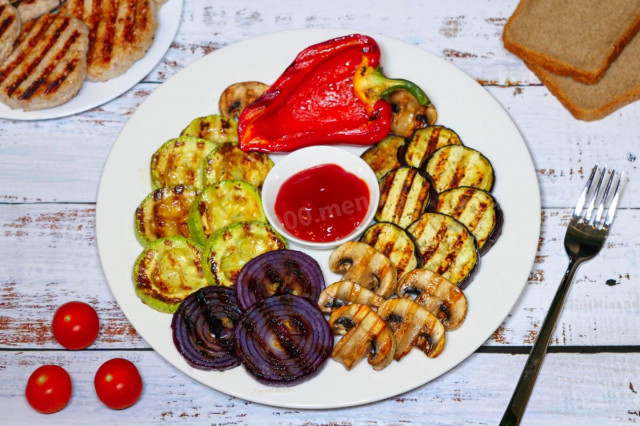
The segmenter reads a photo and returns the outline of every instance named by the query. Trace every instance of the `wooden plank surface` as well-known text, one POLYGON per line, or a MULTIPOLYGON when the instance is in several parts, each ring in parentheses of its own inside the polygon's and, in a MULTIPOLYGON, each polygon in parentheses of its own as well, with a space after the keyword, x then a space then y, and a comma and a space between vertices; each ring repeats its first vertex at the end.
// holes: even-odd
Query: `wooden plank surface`
MULTIPOLYGON (((491 354, 474 354, 453 370, 428 384, 413 391, 373 404, 336 410, 297 410, 265 406, 227 396, 187 378, 152 351, 86 351, 81 353, 68 351, 38 352, 5 351, 0 354, 2 382, 0 389, 0 406, 5 424, 104 424, 129 424, 152 425, 169 423, 186 424, 243 425, 300 424, 365 425, 432 424, 436 425, 455 424, 491 425, 498 424, 525 361, 525 355, 491 354), (93 385, 94 373, 104 361, 118 357, 126 358, 137 365, 145 381, 142 397, 132 408, 120 411, 111 410, 103 406, 96 397, 93 385), (29 409, 22 395, 26 379, 34 369, 45 363, 54 363, 63 366, 71 374, 74 388, 72 399, 67 407, 57 414, 46 416, 29 409)), ((640 421, 638 413, 640 382, 637 366, 640 362, 640 354, 548 354, 523 423, 533 425, 580 424, 593 425, 633 424, 640 421)), ((336 386, 349 386, 349 383, 336 383, 336 386)))
POLYGON ((172 423, 201 424, 497 424, 526 359, 524 354, 535 338, 567 263, 562 245, 569 212, 590 168, 596 162, 626 169, 632 182, 625 189, 621 209, 605 250, 579 270, 552 341, 552 353, 548 355, 523 424, 640 424, 640 315, 639 254, 640 191, 637 158, 640 145, 640 103, 633 104, 596 123, 575 121, 521 61, 503 48, 500 38, 504 24, 517 5, 517 0, 396 1, 393 5, 365 0, 312 2, 247 0, 227 3, 193 0, 185 2, 180 29, 166 56, 145 79, 117 99, 83 114, 56 120, 25 122, 0 119, 0 277, 0 408, 4 424, 149 424, 172 423), (101 269, 95 239, 95 204, 100 176, 111 146, 134 111, 163 82, 204 55, 244 39, 284 30, 329 27, 384 35, 414 44, 462 69, 489 91, 511 116, 522 134, 534 160, 542 201, 540 244, 525 291, 502 325, 478 352, 444 376, 407 394, 362 407, 321 411, 287 410, 250 403, 223 395, 185 377, 154 353, 129 324, 111 295, 101 269), (94 372, 103 361, 120 355, 137 363, 145 381, 145 393, 134 409, 109 411, 97 401, 92 384, 94 372), (98 340, 86 351, 64 351, 54 340, 48 327, 56 307, 76 298, 94 304, 103 323, 98 340), (68 408, 52 416, 39 415, 28 407, 23 395, 26 378, 38 365, 57 362, 71 372, 76 390, 68 408))

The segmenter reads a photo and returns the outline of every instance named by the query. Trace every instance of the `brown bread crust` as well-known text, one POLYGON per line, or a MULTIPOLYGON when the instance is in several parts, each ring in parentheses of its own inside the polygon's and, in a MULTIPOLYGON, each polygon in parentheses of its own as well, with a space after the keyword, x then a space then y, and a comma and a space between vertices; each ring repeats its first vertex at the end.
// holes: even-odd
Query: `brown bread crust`
POLYGON ((557 75, 569 76, 578 81, 589 84, 593 84, 600 80, 611 63, 617 58, 624 48, 640 29, 640 2, 633 0, 609 0, 605 2, 597 0, 522 0, 505 26, 502 38, 505 48, 528 63, 545 69, 557 75), (594 55, 589 64, 579 59, 594 55))

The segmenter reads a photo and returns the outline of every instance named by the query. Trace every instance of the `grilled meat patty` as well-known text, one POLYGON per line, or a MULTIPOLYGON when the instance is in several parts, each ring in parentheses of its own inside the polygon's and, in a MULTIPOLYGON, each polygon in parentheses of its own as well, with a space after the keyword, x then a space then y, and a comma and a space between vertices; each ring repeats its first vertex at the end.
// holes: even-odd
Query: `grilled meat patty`
POLYGON ((134 62, 143 57, 152 44, 157 26, 157 4, 155 0, 67 0, 61 11, 80 19, 87 24, 90 30, 90 46, 88 54, 88 70, 87 79, 93 81, 104 81, 124 73, 134 62))
POLYGON ((16 6, 21 20, 23 22, 39 17, 46 13, 50 12, 62 4, 63 0, 18 0, 13 2, 16 6))
POLYGON ((0 64, 8 57, 13 49, 14 44, 18 37, 20 32, 21 24, 17 11, 10 3, 9 0, 0 0, 0 64))
POLYGON ((67 101, 77 94, 84 80, 86 73, 86 55, 89 43, 89 31, 85 24, 79 20, 63 14, 46 14, 38 18, 25 23, 14 51, 0 67, 0 101, 15 109, 33 110, 47 108, 59 105, 67 101))

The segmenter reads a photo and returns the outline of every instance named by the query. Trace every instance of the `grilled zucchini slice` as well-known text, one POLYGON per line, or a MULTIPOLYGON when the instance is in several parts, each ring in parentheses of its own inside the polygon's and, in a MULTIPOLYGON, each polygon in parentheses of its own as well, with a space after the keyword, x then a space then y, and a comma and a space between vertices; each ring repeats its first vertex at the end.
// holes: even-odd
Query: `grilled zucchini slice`
POLYGON ((182 185, 191 186, 197 189, 202 189, 202 173, 203 161, 209 152, 216 147, 216 143, 208 140, 190 137, 179 137, 181 138, 170 139, 157 149, 152 156, 151 161, 151 178, 154 189, 182 184, 182 185))
POLYGON ((405 228, 417 219, 429 205, 436 202, 434 186, 429 176, 417 168, 409 167, 401 167, 387 173, 380 181, 380 202, 375 217, 378 222, 391 222, 405 228))
POLYGON ((230 142, 238 142, 237 125, 236 119, 224 117, 216 114, 195 118, 187 127, 183 129, 180 135, 182 137, 194 137, 209 140, 217 143, 230 142))
POLYGON ((360 241, 370 245, 380 252, 387 256, 396 268, 398 280, 402 278, 404 274, 422 265, 422 257, 412 236, 404 229, 390 222, 380 222, 368 227, 361 237, 360 241))
POLYGON ((244 109, 255 101, 269 86, 263 83, 255 81, 248 81, 246 82, 241 82, 230 85, 224 90, 219 100, 219 109, 223 117, 238 119, 244 109))
POLYGON ((138 240, 144 247, 150 242, 162 238, 176 236, 182 236, 186 238, 190 238, 188 223, 189 211, 198 194, 194 188, 181 185, 177 185, 173 187, 164 187, 153 191, 140 203, 135 212, 135 222, 134 226, 138 240))
POLYGON ((502 230, 503 216, 501 208, 493 196, 485 191, 471 187, 460 187, 451 189, 444 192, 439 195, 436 210, 441 213, 451 216, 462 223, 472 232, 476 239, 480 254, 483 255, 497 240, 502 230))
POLYGON ((204 276, 201 262, 202 254, 202 247, 194 242, 183 237, 177 236, 155 240, 139 255, 133 270, 133 280, 137 296, 147 305, 161 312, 171 313, 175 311, 184 298, 193 292, 208 285, 207 281, 204 276))
POLYGON ((391 133, 404 137, 408 137, 417 129, 426 127, 435 123, 437 119, 437 111, 435 107, 432 103, 422 106, 411 93, 403 89, 400 89, 393 92, 387 99, 391 105, 393 114, 391 128, 391 133))
POLYGON ((406 229, 414 237, 421 252, 423 260, 423 268, 439 274, 451 282, 461 287, 467 285, 477 265, 479 256, 476 241, 473 235, 463 224, 450 216, 439 213, 426 212, 406 229))
POLYGON ((206 241, 203 256, 203 264, 205 277, 211 284, 229 287, 234 286, 238 274, 243 266, 254 257, 267 252, 287 248, 287 243, 271 226, 264 222, 256 221, 246 221, 229 225, 216 231, 206 241))
POLYGON ((266 176, 274 164, 267 154, 259 152, 246 152, 240 149, 236 143, 223 143, 209 153, 204 162, 203 179, 206 187, 222 180, 244 180, 253 186, 260 192, 266 176))
POLYGON ((430 126, 432 127, 423 128, 416 130, 403 146, 398 153, 400 160, 403 164, 418 168, 422 167, 429 156, 438 149, 444 146, 451 145, 462 145, 460 138, 454 131, 443 126, 430 126))
POLYGON ((266 222, 266 217, 262 207, 261 198, 255 188, 245 181, 233 180, 225 180, 205 188, 192 204, 188 217, 188 228, 193 239, 200 244, 204 244, 207 238, 213 234, 216 230, 233 223, 256 220, 266 222))
POLYGON ((401 166, 398 157, 398 149, 404 145, 404 138, 395 135, 391 135, 366 150, 360 157, 370 166, 378 180, 382 178, 386 174, 392 170, 401 166))
POLYGON ((437 189, 438 193, 442 192, 449 189, 464 186, 468 186, 475 187, 490 192, 493 186, 494 178, 494 173, 493 168, 489 160, 478 151, 461 145, 449 145, 436 150, 428 160, 425 168, 428 174, 432 177, 437 189))

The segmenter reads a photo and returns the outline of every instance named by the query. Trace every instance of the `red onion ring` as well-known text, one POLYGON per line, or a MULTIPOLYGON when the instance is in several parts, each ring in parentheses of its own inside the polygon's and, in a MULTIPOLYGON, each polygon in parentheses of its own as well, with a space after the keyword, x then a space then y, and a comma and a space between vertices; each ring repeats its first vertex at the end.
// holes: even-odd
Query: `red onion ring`
POLYGON ((249 372, 260 382, 273 386, 291 386, 307 380, 320 372, 321 368, 332 352, 333 338, 331 330, 321 311, 313 304, 304 298, 289 294, 278 294, 262 300, 251 307, 241 315, 235 330, 236 353, 249 372))
POLYGON ((315 305, 325 286, 324 278, 320 267, 316 260, 301 251, 289 250, 277 250, 268 252, 254 258, 245 264, 239 273, 236 280, 235 289, 239 307, 244 311, 257 302, 275 294, 286 293, 304 297, 315 305))
POLYGON ((240 362, 235 353, 235 339, 234 330, 241 312, 237 305, 234 291, 230 288, 218 286, 209 286, 200 289, 186 297, 179 306, 172 319, 173 340, 177 349, 189 365, 195 368, 205 370, 226 370, 237 366, 240 362))

